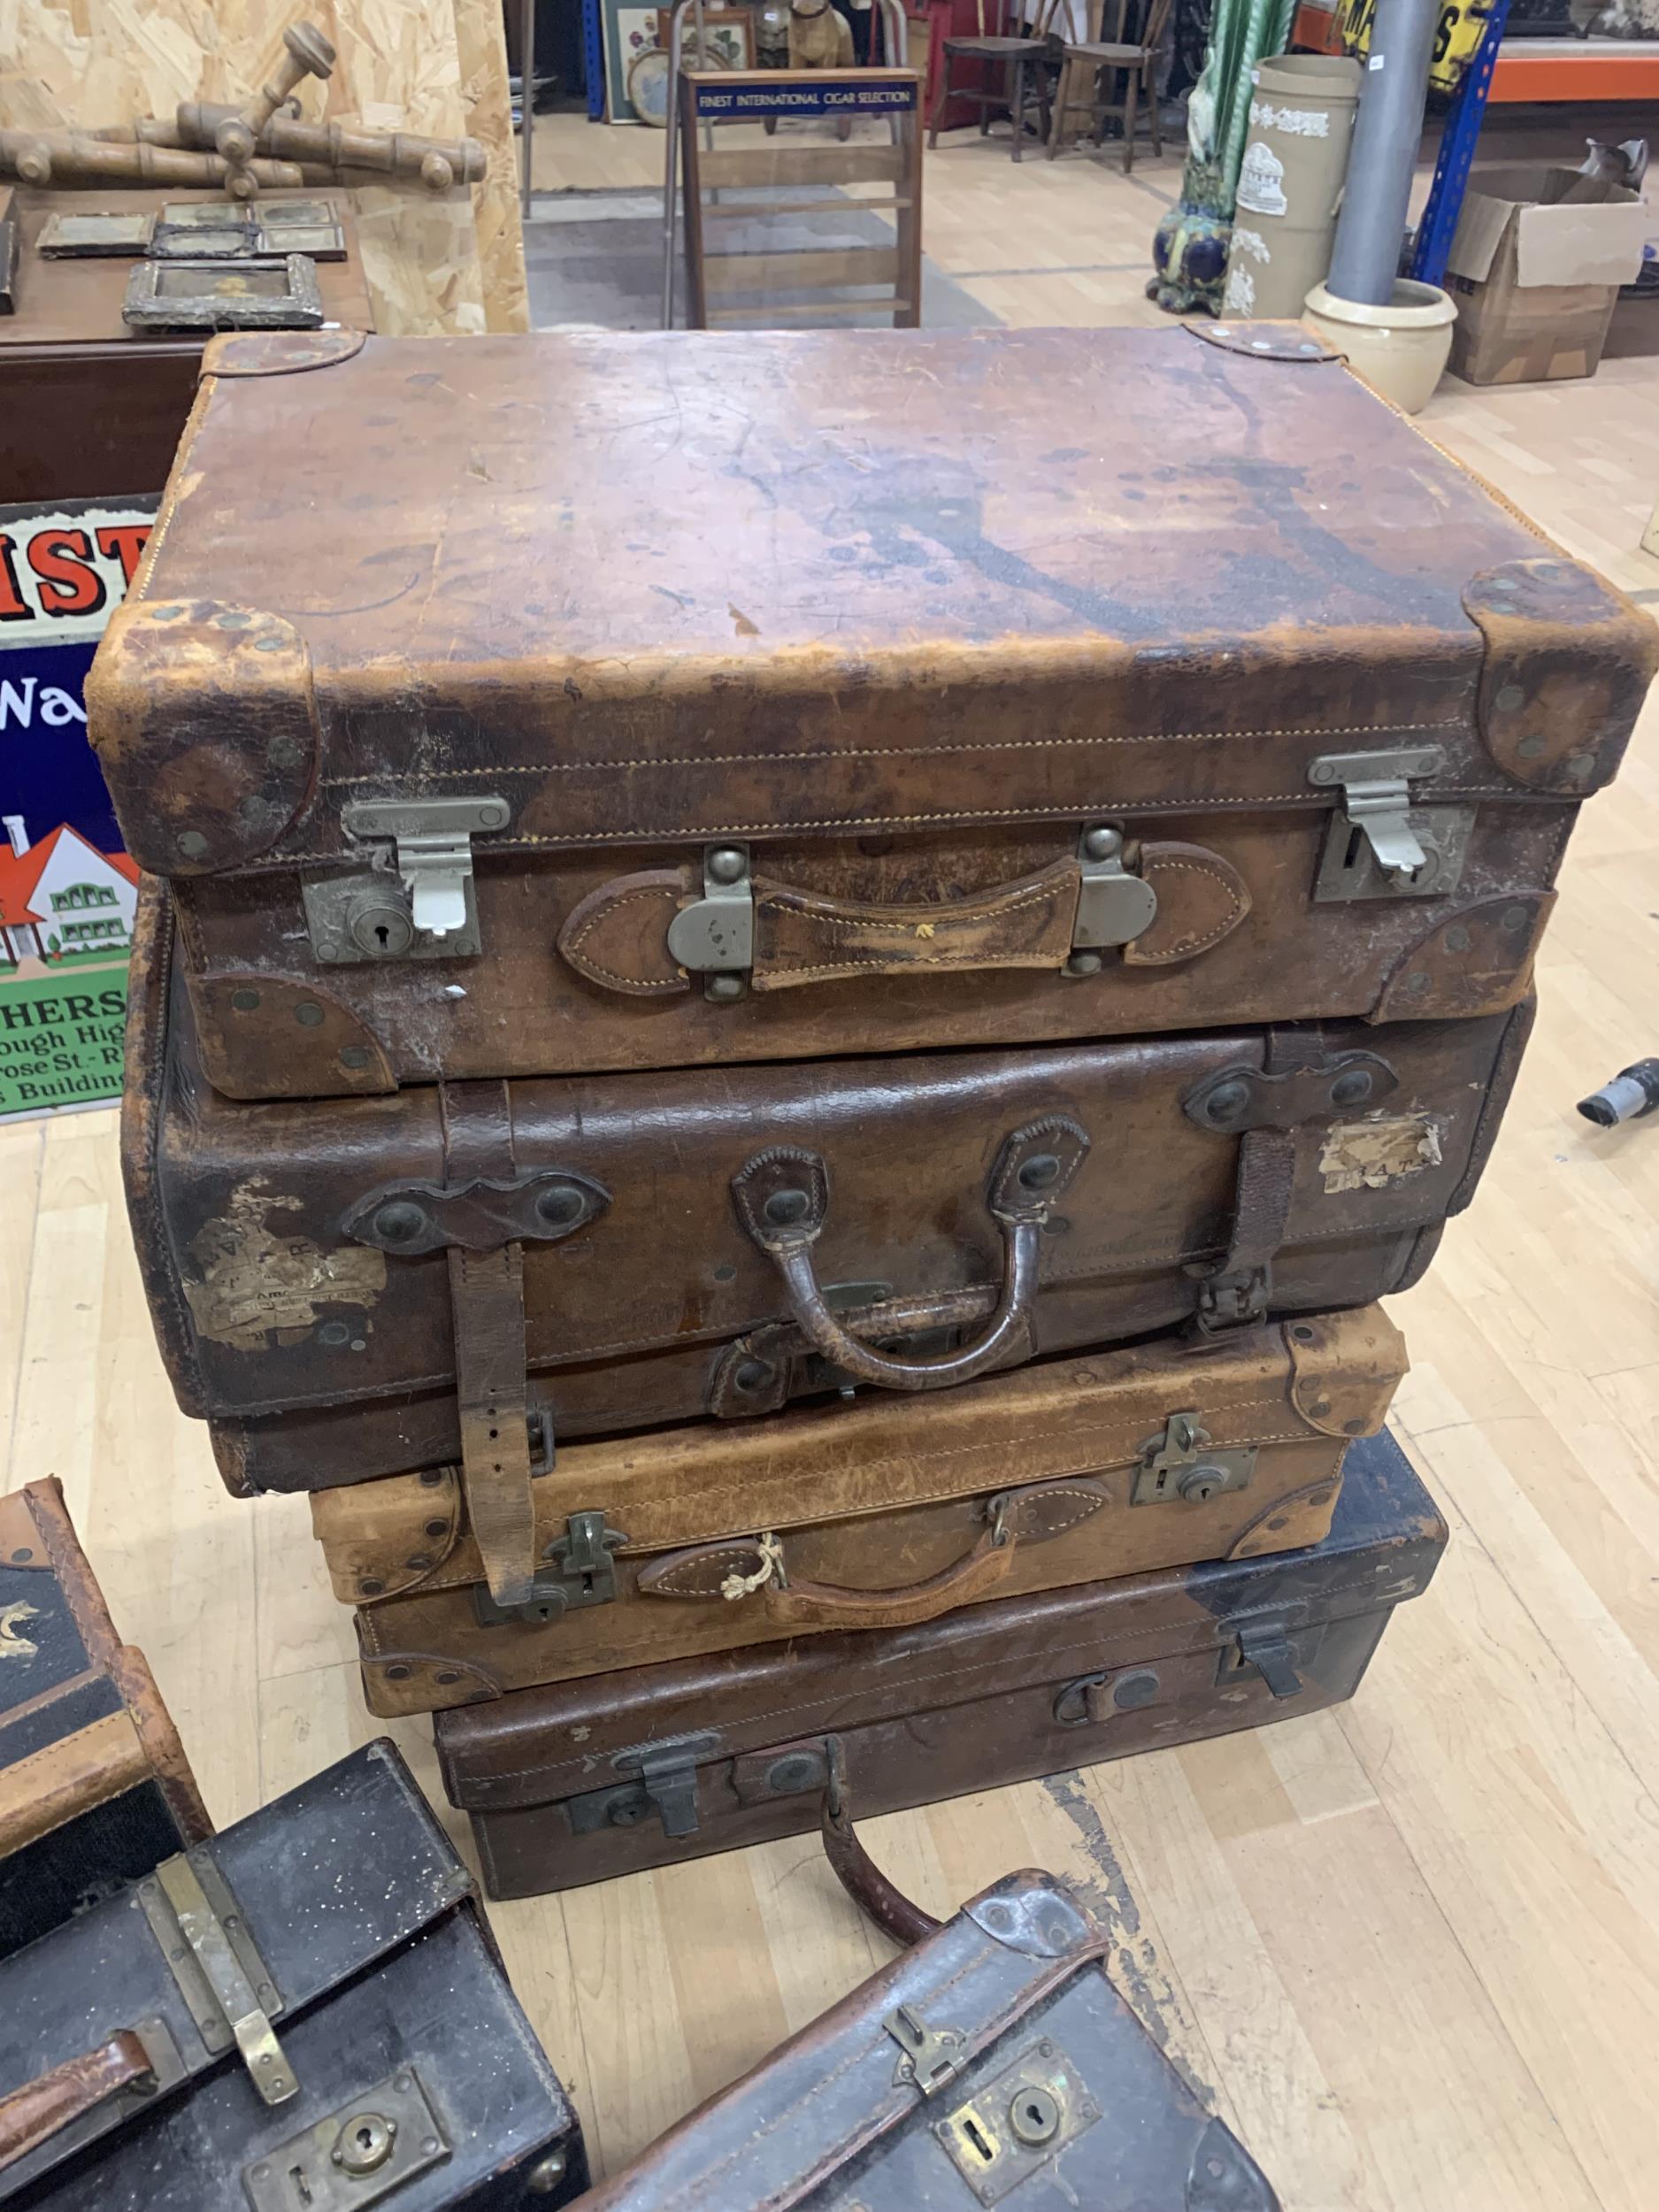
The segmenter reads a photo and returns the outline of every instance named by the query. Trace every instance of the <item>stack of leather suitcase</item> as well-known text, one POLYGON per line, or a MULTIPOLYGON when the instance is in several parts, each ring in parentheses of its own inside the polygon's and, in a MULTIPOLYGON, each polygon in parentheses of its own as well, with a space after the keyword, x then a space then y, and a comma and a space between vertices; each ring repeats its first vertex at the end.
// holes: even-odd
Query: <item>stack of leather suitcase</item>
POLYGON ((1072 1722, 1142 1714, 1134 1744, 1208 1732, 1351 1692, 1392 1601, 1422 1583, 1444 1530, 1380 1430, 1405 1356, 1379 1300, 1416 1281, 1483 1171, 1525 1044, 1532 966, 1578 806, 1614 775, 1655 660, 1653 626, 1449 461, 1297 326, 1232 324, 1182 330, 383 341, 336 331, 219 341, 136 592, 113 620, 91 680, 92 733, 146 886, 132 997, 126 1167, 162 1354, 234 1492, 309 1490, 336 1592, 356 1609, 371 1710, 434 1713, 451 1786, 480 1824, 531 1814, 542 1887, 808 1823, 834 1730, 930 1722, 874 1785, 891 1805, 1073 1763, 1072 1722), (1047 1735, 987 1724, 1011 1684, 1053 1714, 1047 1735))

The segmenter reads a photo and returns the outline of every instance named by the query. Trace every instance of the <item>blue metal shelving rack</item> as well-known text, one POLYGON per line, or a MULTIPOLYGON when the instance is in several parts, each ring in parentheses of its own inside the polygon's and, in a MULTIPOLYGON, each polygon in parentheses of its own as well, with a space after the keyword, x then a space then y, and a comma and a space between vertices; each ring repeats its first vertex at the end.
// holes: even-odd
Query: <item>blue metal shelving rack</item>
POLYGON ((1460 216, 1471 168, 1509 7, 1509 0, 1491 0, 1485 35, 1452 98, 1441 139, 1432 188, 1416 233, 1410 275, 1417 280, 1440 288, 1444 282, 1448 257, 1460 216))

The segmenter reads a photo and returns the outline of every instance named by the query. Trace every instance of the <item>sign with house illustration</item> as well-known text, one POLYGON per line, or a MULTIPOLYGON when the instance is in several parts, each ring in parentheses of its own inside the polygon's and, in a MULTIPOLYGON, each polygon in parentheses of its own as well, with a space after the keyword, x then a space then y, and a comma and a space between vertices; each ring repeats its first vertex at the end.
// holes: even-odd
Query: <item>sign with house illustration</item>
POLYGON ((100 635, 130 583, 153 521, 155 502, 73 503, 51 509, 0 507, 0 1118, 41 1113, 111 1099, 119 1093, 127 966, 136 904, 137 871, 124 851, 87 729, 83 685, 100 635))

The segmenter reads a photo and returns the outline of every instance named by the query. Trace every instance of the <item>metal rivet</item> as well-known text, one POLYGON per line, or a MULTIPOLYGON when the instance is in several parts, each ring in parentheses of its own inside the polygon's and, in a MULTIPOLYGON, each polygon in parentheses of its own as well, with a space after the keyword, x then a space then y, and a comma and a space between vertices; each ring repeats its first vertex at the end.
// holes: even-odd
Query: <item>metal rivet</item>
POLYGON ((1407 979, 1407 990, 1415 995, 1421 995, 1430 988, 1432 978, 1428 971, 1419 970, 1411 972, 1407 979))
POLYGON ((1297 1325, 1290 1331, 1293 1338, 1301 1342, 1310 1342, 1315 1340, 1316 1333, 1313 1327, 1306 1325, 1297 1325))
POLYGON ((1122 850, 1124 841, 1121 832, 1110 826, 1100 826, 1089 830, 1084 837, 1083 847, 1086 856, 1098 861, 1116 856, 1122 850))
POLYGON ((718 1002, 731 1002, 745 996, 745 985, 741 977, 734 974, 716 974, 709 978, 705 987, 705 998, 718 1002))
POLYGON ((736 1279, 736 1268, 728 1263, 721 1263, 712 1270, 713 1280, 722 1283, 730 1283, 736 1279))
POLYGON ((181 605, 172 605, 152 611, 153 618, 160 620, 169 620, 179 618, 186 611, 181 605))
POLYGON ((418 1553, 408 1557, 404 1563, 406 1570, 415 1572, 425 1572, 430 1569, 432 1563, 429 1555, 418 1553))
POLYGON ((797 1188, 786 1188, 775 1192, 765 1200, 762 1210, 764 1220, 773 1226, 794 1225, 806 1219, 812 1211, 811 1199, 807 1192, 797 1188))
POLYGON ((1331 1102, 1340 1107, 1358 1103, 1370 1096, 1373 1087, 1373 1078, 1371 1071, 1363 1068, 1351 1068, 1340 1073, 1331 1087, 1331 1102))
POLYGON ((24 1563, 35 1557, 33 1548, 23 1547, 13 1550, 10 1555, 13 1563, 24 1563))
POLYGON ((1565 771, 1575 780, 1586 780, 1593 772, 1596 764, 1594 756, 1587 752, 1579 752, 1569 756, 1564 764, 1565 771))
POLYGON ((359 1583, 360 1594, 373 1597, 383 1594, 386 1586, 383 1579, 374 1577, 362 1578, 359 1583))
POLYGON ((795 1793, 816 1786, 822 1780, 822 1762, 811 1753, 796 1753, 788 1755, 774 1762, 766 1775, 767 1786, 780 1794, 795 1793))
POLYGON ((318 1331, 319 1340, 325 1345, 337 1347, 349 1341, 349 1331, 346 1324, 337 1320, 332 1320, 322 1325, 318 1331))
POLYGON ((1241 1080, 1234 1079, 1219 1084, 1210 1094, 1204 1105, 1207 1117, 1213 1120, 1226 1120, 1235 1118, 1248 1104, 1250 1093, 1248 1084, 1241 1080))
POLYGON ((295 1018, 299 1025, 312 1028, 321 1025, 325 1018, 324 1008, 315 1001, 305 1000, 298 1002, 295 1009, 295 1018))
POLYGON ((410 1201, 394 1201, 380 1208, 373 1217, 373 1227, 375 1235, 388 1242, 396 1243, 407 1242, 419 1234, 426 1225, 426 1215, 422 1208, 410 1201))
POLYGON ((580 1220, 587 1209, 580 1192, 568 1187, 550 1188, 541 1194, 535 1203, 538 1218, 549 1226, 569 1226, 580 1220))
POLYGON ((1468 928, 1461 925, 1456 925, 1448 930, 1445 941, 1448 949, 1459 953, 1468 950, 1471 941, 1471 936, 1468 928))
POLYGON ((747 872, 747 857, 741 850, 735 849, 717 849, 708 855, 705 861, 705 873, 716 882, 729 885, 739 882, 747 872))
POLYGON ((1098 952, 1084 950, 1072 953, 1066 962, 1064 973, 1075 977, 1088 977, 1099 973, 1103 964, 1102 955, 1098 952))
POLYGON ((480 806, 478 818, 481 828, 497 828, 504 826, 508 818, 508 811, 504 803, 491 803, 480 806))
POLYGON ((434 1517, 427 1520, 424 1525, 424 1532, 428 1537, 435 1539, 444 1537, 449 1532, 449 1522, 442 1517, 434 1517))
POLYGON ((388 1680, 401 1682, 409 1679, 414 1671, 409 1664, 403 1663, 395 1663, 386 1665, 384 1671, 388 1680))
POLYGON ((1059 1179, 1063 1165, 1057 1156, 1045 1153, 1036 1155, 1026 1160, 1018 1171, 1017 1179, 1021 1187, 1028 1191, 1039 1191, 1051 1187, 1059 1179))
POLYGON ((1502 926, 1507 932, 1518 933, 1527 927, 1530 917, 1528 910, 1525 905, 1517 904, 1506 909, 1502 918, 1502 926))
POLYGON ((1494 703, 1498 708, 1506 711, 1511 711, 1524 704, 1526 697, 1525 687, 1518 682, 1509 681, 1501 686, 1494 695, 1494 703))
POLYGON ((772 1380, 775 1370, 768 1363, 756 1358, 740 1363, 733 1375, 733 1385, 736 1389, 749 1394, 758 1393, 772 1380))
POLYGON ((565 2178, 567 2162, 564 2151, 555 2151, 538 2162, 526 2176, 526 2187, 532 2195, 550 2195, 565 2178))
POLYGON ((444 1479, 444 1474, 442 1470, 426 1470, 421 1471, 419 1478, 421 1484, 426 1486, 438 1486, 444 1479))
POLYGON ((440 1670, 434 1678, 439 1685, 446 1686, 452 1686, 461 1679, 460 1671, 452 1669, 440 1670))
POLYGON ((1280 1515, 1273 1517, 1268 1522, 1267 1526, 1272 1531, 1282 1531, 1286 1525, 1287 1517, 1280 1515))
POLYGON ((1355 1418, 1343 1423, 1344 1432, 1355 1437, 1364 1433, 1367 1424, 1363 1418, 1355 1418))
POLYGON ((187 857, 195 858, 203 856, 208 852, 208 840, 201 832, 192 829, 181 833, 177 841, 179 849, 187 857))
POLYGON ((339 1057, 342 1066, 349 1070, 358 1071, 369 1066, 371 1056, 367 1048, 361 1046, 347 1046, 342 1049, 339 1057))
POLYGON ((1517 755, 1526 758, 1534 758, 1545 750, 1546 740, 1543 734, 1535 733, 1520 739, 1517 747, 1517 755))
POLYGON ((1323 1417, 1329 1415, 1332 1409, 1330 1402, 1326 1399, 1321 1399, 1312 1403, 1311 1411, 1316 1417, 1323 1417))
MULTIPOLYGON (((283 650, 286 641, 280 634, 268 634, 254 641, 254 649, 266 653, 283 650)), ((285 762, 279 764, 292 764, 285 762)), ((294 757, 297 757, 296 751, 294 757)))
POLYGON ((245 613, 232 611, 227 611, 217 618, 217 626, 223 629, 235 629, 251 626, 251 617, 245 613))
POLYGON ((257 1010, 261 1003, 261 995, 258 991, 249 988, 239 988, 231 994, 230 1003, 234 1010, 244 1012, 257 1010))
POLYGON ((1315 763, 1310 771, 1310 781, 1317 784, 1325 784, 1334 780, 1336 772, 1333 764, 1328 762, 1321 761, 1315 763))
POLYGON ((1153 1670, 1141 1670, 1122 1675, 1112 1688, 1113 1703, 1121 1709, 1133 1709, 1145 1706, 1155 1701, 1160 1687, 1159 1677, 1153 1670))

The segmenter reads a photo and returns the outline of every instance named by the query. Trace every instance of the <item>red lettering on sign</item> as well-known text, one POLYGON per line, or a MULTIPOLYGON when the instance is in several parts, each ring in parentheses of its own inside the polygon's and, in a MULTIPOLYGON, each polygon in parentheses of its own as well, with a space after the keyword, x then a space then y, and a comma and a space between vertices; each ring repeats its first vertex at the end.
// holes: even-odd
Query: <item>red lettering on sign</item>
POLYGON ((26 620, 32 618, 33 611, 22 596, 15 569, 13 542, 10 536, 0 533, 0 621, 26 620))
POLYGON ((41 581, 42 610, 49 618, 96 613, 102 609, 108 595, 104 580, 92 561, 92 546, 86 533, 79 530, 44 531, 28 542, 27 563, 41 581))
POLYGON ((97 549, 106 557, 118 557, 120 563, 124 584, 130 586, 152 526, 147 522, 136 525, 100 527, 96 534, 97 549))

